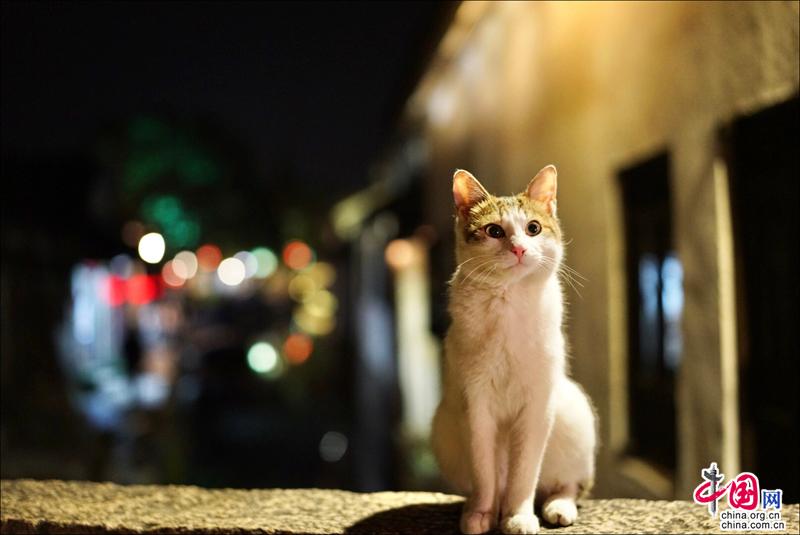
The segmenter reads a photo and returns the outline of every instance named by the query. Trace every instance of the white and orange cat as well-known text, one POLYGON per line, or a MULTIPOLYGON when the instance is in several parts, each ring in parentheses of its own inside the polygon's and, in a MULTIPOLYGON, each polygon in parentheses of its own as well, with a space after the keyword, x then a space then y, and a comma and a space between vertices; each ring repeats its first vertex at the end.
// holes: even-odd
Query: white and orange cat
POLYGON ((541 169, 522 194, 508 197, 492 197, 471 173, 460 169, 454 174, 453 191, 456 208, 456 256, 458 266, 450 282, 449 310, 452 320, 445 342, 445 367, 443 397, 433 421, 432 443, 443 477, 467 497, 459 525, 464 534, 484 533, 499 524, 503 533, 528 534, 540 531, 533 504, 541 504, 542 517, 551 524, 569 526, 577 519, 576 499, 589 490, 593 482, 596 438, 595 416, 587 395, 567 376, 565 340, 562 331, 563 303, 559 274, 565 249, 556 212, 557 169, 551 165, 541 169))

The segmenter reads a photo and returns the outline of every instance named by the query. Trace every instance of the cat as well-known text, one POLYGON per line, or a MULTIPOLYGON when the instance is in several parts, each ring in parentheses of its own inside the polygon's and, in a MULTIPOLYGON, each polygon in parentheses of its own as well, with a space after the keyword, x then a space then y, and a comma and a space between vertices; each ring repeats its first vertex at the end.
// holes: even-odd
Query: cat
POLYGON ((540 531, 533 504, 541 504, 542 517, 551 524, 569 526, 577 519, 576 500, 590 491, 595 476, 596 416, 587 394, 567 376, 565 340, 562 331, 563 301, 559 275, 565 250, 556 210, 557 170, 551 164, 539 171, 522 194, 505 197, 493 197, 470 172, 457 169, 453 179, 457 268, 449 284, 449 310, 452 322, 446 336, 443 395, 432 422, 432 447, 443 477, 466 497, 459 525, 464 534, 484 533, 498 525, 504 533, 531 534, 540 531))

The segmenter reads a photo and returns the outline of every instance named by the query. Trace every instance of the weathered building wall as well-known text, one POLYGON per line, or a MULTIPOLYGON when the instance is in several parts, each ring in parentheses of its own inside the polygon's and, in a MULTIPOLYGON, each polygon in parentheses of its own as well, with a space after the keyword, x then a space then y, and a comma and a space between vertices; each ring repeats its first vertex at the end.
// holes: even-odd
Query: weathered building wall
POLYGON ((554 162, 559 170, 559 212, 569 240, 568 263, 588 279, 579 297, 570 290, 568 332, 572 346, 574 375, 591 393, 601 419, 600 495, 674 495, 685 500, 698 479, 698 469, 714 459, 738 470, 738 437, 736 403, 733 291, 728 203, 724 170, 715 170, 717 129, 734 117, 785 100, 798 92, 798 2, 534 2, 482 3, 463 3, 438 53, 408 106, 409 123, 420 128, 431 149, 426 213, 446 237, 450 231, 450 178, 455 167, 469 168, 492 191, 503 194, 521 190, 541 166, 554 162), (665 486, 623 459, 627 433, 625 282, 621 208, 616 176, 620 169, 663 149, 671 152, 674 236, 684 271, 684 350, 678 388, 678 471, 673 485, 665 486))

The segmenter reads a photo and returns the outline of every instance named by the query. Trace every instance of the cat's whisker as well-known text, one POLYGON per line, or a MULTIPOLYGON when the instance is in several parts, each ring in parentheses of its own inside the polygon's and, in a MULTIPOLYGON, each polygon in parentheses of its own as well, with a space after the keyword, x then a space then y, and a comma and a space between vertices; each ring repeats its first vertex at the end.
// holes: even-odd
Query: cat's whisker
POLYGON ((570 272, 572 274, 584 280, 588 281, 588 279, 581 274, 579 272, 562 261, 561 263, 561 267, 566 270, 570 272))
POLYGON ((578 281, 576 281, 567 274, 566 273, 560 272, 560 273, 565 281, 576 293, 581 299, 582 296, 576 284, 582 287, 584 286, 578 281))
POLYGON ((578 285, 582 287, 585 285, 572 274, 567 271, 561 270, 559 270, 559 273, 566 278, 578 285))
POLYGON ((457 265, 455 269, 457 270, 469 262, 475 260, 495 256, 491 254, 483 254, 481 255, 477 255, 469 258, 463 262, 457 265))
MULTIPOLYGON (((569 274, 572 279, 573 280, 579 283, 578 279, 582 279, 584 281, 588 281, 588 279, 573 268, 569 266, 563 261, 558 264, 559 271, 569 274)), ((551 267, 557 264, 554 259, 547 257, 542 257, 540 260, 548 262, 551 267)))
POLYGON ((479 281, 476 281, 476 284, 479 285, 484 283, 487 282, 488 278, 492 275, 498 266, 497 262, 488 269, 484 272, 479 281))
POLYGON ((472 274, 474 273, 483 266, 484 266, 492 262, 492 258, 490 258, 490 259, 483 262, 471 271, 469 273, 463 280, 463 282, 467 282, 472 274))
POLYGON ((577 279, 575 275, 579 276, 585 280, 586 279, 563 263, 559 264, 553 259, 548 257, 541 257, 540 262, 547 267, 551 268, 555 267, 558 274, 576 293, 582 299, 582 295, 577 286, 584 287, 581 281, 577 279))

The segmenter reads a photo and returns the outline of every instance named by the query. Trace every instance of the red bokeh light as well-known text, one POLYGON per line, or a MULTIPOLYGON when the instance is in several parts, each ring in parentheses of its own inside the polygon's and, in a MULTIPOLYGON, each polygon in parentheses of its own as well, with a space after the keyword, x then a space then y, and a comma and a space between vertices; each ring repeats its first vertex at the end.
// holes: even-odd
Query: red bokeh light
POLYGON ((295 240, 288 243, 283 250, 282 257, 285 264, 290 268, 294 270, 301 270, 308 266, 313 259, 314 254, 310 247, 305 243, 299 240, 295 240))
POLYGON ((125 302, 126 296, 126 280, 121 277, 114 275, 110 275, 105 282, 103 296, 108 304, 113 307, 121 306, 125 302))
POLYGON ((141 305, 149 303, 156 299, 159 295, 160 291, 160 286, 157 277, 152 275, 136 275, 127 280, 126 291, 127 302, 136 305, 141 305))
POLYGON ((198 248, 196 254, 198 261, 199 268, 203 271, 207 272, 211 272, 215 271, 223 258, 220 248, 212 244, 206 244, 198 248))
POLYGON ((296 365, 301 364, 307 360, 313 351, 313 340, 308 336, 301 333, 293 333, 288 336, 283 347, 285 357, 290 363, 296 365))

